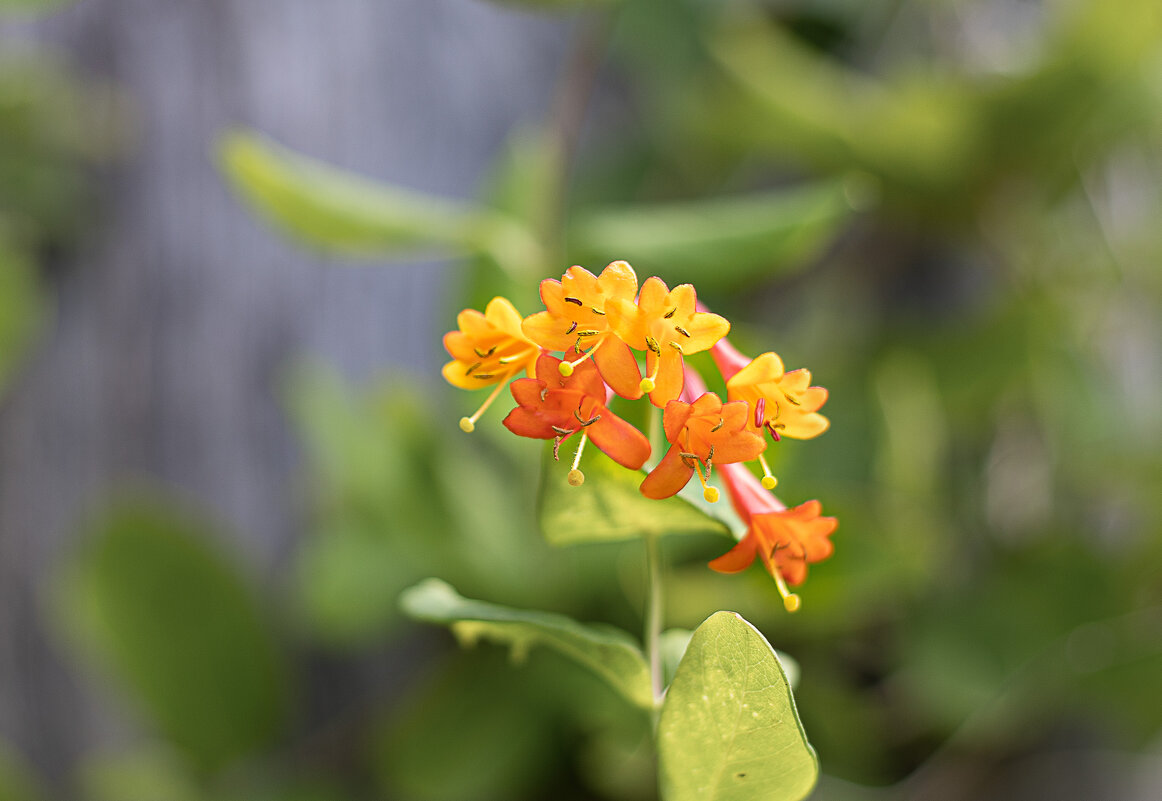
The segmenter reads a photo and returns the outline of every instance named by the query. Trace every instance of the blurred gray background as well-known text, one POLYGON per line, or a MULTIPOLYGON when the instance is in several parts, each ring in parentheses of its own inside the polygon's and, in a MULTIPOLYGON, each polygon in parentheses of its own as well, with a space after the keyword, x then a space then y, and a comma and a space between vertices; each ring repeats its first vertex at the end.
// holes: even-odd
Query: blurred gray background
POLYGON ((264 227, 232 199, 213 163, 214 137, 233 124, 251 126, 304 153, 376 178, 455 197, 469 197, 494 151, 514 124, 542 112, 556 75, 569 20, 521 14, 475 0, 215 0, 197 3, 159 0, 88 0, 36 23, 7 21, 0 28, 0 47, 51 46, 87 78, 119 86, 130 103, 129 142, 120 158, 102 169, 94 220, 77 248, 53 265, 55 318, 0 406, 0 688, 0 734, 52 777, 96 743, 115 739, 126 724, 78 673, 38 619, 47 567, 76 536, 86 510, 113 482, 158 479, 210 505, 234 532, 269 589, 276 587, 296 530, 296 450, 277 397, 280 371, 298 356, 315 356, 357 379, 391 365, 431 372, 442 362, 438 330, 432 329, 447 272, 441 264, 344 265, 304 252, 264 227))

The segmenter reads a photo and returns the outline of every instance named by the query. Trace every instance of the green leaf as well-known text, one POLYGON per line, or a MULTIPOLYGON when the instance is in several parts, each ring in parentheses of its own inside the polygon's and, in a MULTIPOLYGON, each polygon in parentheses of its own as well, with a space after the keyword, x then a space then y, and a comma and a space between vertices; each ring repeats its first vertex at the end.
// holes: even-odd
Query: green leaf
POLYGON ((23 759, 8 748, 6 744, 0 742, 0 801, 41 801, 46 797, 37 779, 28 768, 23 759))
POLYGON ((80 781, 85 801, 206 801, 206 795, 199 789, 197 779, 173 753, 161 748, 148 748, 124 753, 92 756, 85 760, 80 771, 80 781))
POLYGON ((666 696, 658 727, 659 770, 663 798, 669 801, 797 801, 809 794, 818 776, 818 760, 803 731, 785 675, 776 655, 761 633, 734 612, 716 612, 696 630, 666 696))
POLYGON ((579 8, 595 8, 612 5, 622 1, 620 0, 491 0, 494 4, 524 8, 535 10, 563 10, 579 8))
POLYGON ((567 617, 546 612, 519 610, 464 598, 445 582, 433 578, 426 580, 401 594, 400 603, 405 613, 418 620, 449 625, 461 643, 471 643, 481 638, 510 645, 515 658, 522 658, 534 644, 547 646, 572 659, 600 676, 632 703, 643 708, 653 708, 653 696, 648 667, 639 647, 627 633, 613 627, 581 624, 567 617))
POLYGON ((88 647, 123 684, 157 728, 203 770, 212 771, 271 742, 286 716, 286 680, 275 641, 255 595, 226 555, 215 546, 210 526, 181 507, 154 497, 119 500, 97 520, 83 549, 62 579, 60 600, 66 631, 88 647))
POLYGON ((751 195, 648 206, 634 206, 600 209, 578 215, 570 233, 571 244, 598 263, 621 257, 648 273, 659 272, 672 283, 698 280, 699 285, 737 286, 756 276, 802 266, 831 241, 853 212, 843 181, 830 181, 798 188, 751 195))
POLYGON ((74 4, 78 0, 0 0, 0 13, 7 13, 14 12, 18 14, 46 13, 55 11, 65 6, 74 4))
POLYGON ((237 192, 262 216, 302 242, 353 257, 405 256, 432 250, 458 253, 528 247, 527 234, 516 223, 497 212, 373 181, 288 150, 257 134, 235 131, 221 137, 218 152, 220 167, 237 192))
POLYGON ((726 524, 679 497, 657 500, 647 498, 638 491, 644 473, 621 467, 595 448, 587 449, 583 463, 585 482, 577 488, 567 484, 567 466, 553 460, 551 444, 544 451, 541 486, 538 501, 538 517, 543 534, 550 543, 557 545, 637 539, 647 535, 691 534, 730 535, 726 524))

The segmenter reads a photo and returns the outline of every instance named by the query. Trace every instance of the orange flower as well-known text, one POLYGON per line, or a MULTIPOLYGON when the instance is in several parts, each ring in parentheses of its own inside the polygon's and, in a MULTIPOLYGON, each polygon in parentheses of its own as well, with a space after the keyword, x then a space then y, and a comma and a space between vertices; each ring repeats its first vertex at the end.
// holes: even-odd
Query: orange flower
MULTIPOLYGON (((829 420, 817 412, 828 399, 826 388, 809 386, 811 379, 810 372, 803 368, 784 373, 783 361, 774 352, 767 352, 751 360, 736 350, 727 340, 723 339, 713 346, 711 353, 727 383, 728 398, 732 401, 746 401, 751 411, 747 422, 751 430, 767 429, 776 442, 783 436, 799 439, 810 439, 822 434, 829 426, 829 420)), ((773 489, 777 483, 764 459, 760 459, 765 474, 763 482, 766 489, 773 489)))
POLYGON ((606 304, 608 326, 628 347, 646 351, 647 377, 640 381, 640 391, 649 393, 652 404, 662 407, 679 396, 683 387, 683 356, 707 350, 730 331, 730 323, 719 315, 696 311, 697 297, 692 284, 682 284, 672 290, 658 277, 650 277, 642 286, 637 304, 623 298, 611 298, 606 304))
MULTIPOLYGON (((582 436, 569 478, 570 484, 579 485, 585 479, 578 467, 585 442, 587 438, 617 463, 634 470, 639 469, 649 456, 651 450, 647 438, 633 426, 608 410, 605 405, 607 397, 606 388, 595 366, 589 361, 579 360, 575 371, 566 377, 561 374, 559 368, 563 361, 545 352, 536 361, 536 378, 521 378, 511 384, 512 394, 519 405, 503 421, 505 426, 516 435, 534 438, 555 440, 554 454, 562 441, 580 431, 582 436)), ((577 356, 575 350, 565 354, 577 356)))
POLYGON ((674 400, 667 403, 663 415, 663 429, 671 446, 662 460, 644 479, 640 489, 648 498, 661 499, 673 496, 684 487, 696 471, 703 485, 705 498, 712 503, 718 499, 718 491, 706 483, 714 464, 725 464, 754 459, 766 446, 760 435, 746 429, 747 407, 742 403, 723 403, 717 395, 705 392, 692 403, 674 400))
POLYGON ((533 374, 540 347, 524 336, 521 330, 521 317, 510 301, 502 297, 495 297, 488 303, 484 313, 470 309, 462 310, 457 318, 458 330, 446 333, 442 341, 453 360, 444 365, 441 373, 450 384, 465 389, 475 389, 496 384, 495 388, 482 405, 472 416, 461 418, 460 425, 465 432, 472 432, 476 421, 495 399, 507 381, 523 370, 529 375, 533 374))
POLYGON ((752 473, 740 464, 723 468, 725 482, 734 507, 748 527, 742 539, 728 552, 709 563, 710 568, 723 573, 736 573, 745 569, 759 556, 767 570, 775 580, 788 612, 796 611, 800 605, 799 596, 789 591, 788 586, 800 585, 807 577, 807 565, 827 558, 833 553, 833 545, 829 537, 839 524, 835 517, 820 517, 821 505, 816 499, 789 510, 773 496, 764 490, 752 473))
POLYGON ((541 282, 540 294, 547 310, 529 316, 522 324, 523 334, 546 350, 563 352, 573 350, 581 354, 575 361, 561 361, 559 371, 567 377, 582 362, 592 356, 606 382, 620 395, 632 399, 641 398, 640 375, 635 357, 629 347, 612 334, 607 323, 606 305, 612 300, 619 299, 632 303, 637 291, 637 277, 629 264, 623 261, 609 263, 598 278, 580 266, 570 267, 559 281, 550 278, 541 282))

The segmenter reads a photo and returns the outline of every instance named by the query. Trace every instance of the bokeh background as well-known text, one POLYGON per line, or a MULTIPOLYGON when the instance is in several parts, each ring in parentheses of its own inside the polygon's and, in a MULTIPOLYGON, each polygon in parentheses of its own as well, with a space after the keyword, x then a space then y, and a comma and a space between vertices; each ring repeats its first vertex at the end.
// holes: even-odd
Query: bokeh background
POLYGON ((825 770, 815 799, 1158 799, 1162 792, 1162 391, 1162 7, 1154 0, 609 0, 605 2, 446 0, 218 0, 206 3, 6 0, 0 13, 0 798, 98 801, 652 799, 655 793, 648 725, 600 683, 544 652, 516 665, 492 645, 461 651, 448 634, 403 621, 396 596, 423 576, 442 576, 466 595, 640 629, 642 552, 636 543, 549 548, 536 529, 539 445, 508 437, 494 410, 469 438, 454 423, 478 403, 440 382, 441 337, 460 308, 506 293, 526 315, 537 309, 536 282, 578 262, 595 271, 617 257, 670 282, 694 281, 703 300, 733 320, 735 344, 754 354, 771 348, 831 390, 828 434, 773 451, 784 501, 818 499, 841 521, 833 559, 812 567, 801 613, 788 617, 764 573, 724 578, 704 568, 729 542, 691 537, 669 543, 667 623, 691 629, 717 608, 738 610, 799 663, 798 708, 825 770))

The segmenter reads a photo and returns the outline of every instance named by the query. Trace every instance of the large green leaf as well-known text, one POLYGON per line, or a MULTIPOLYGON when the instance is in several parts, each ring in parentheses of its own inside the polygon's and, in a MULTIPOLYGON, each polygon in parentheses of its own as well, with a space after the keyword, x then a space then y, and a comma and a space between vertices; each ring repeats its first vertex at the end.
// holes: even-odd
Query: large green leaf
POLYGON ((400 600, 403 610, 414 619, 449 625, 460 640, 467 643, 483 638, 510 645, 515 656, 522 657, 534 645, 544 645, 561 653, 596 673, 634 704, 646 708, 653 708, 653 696, 648 666, 639 647, 629 635, 619 629, 597 625, 584 625, 564 616, 545 612, 520 610, 464 598, 445 582, 433 578, 424 581, 403 593, 400 600))
POLYGON ((349 256, 362 257, 404 256, 434 249, 460 253, 528 246, 522 229, 502 214, 470 205, 372 181, 294 152, 252 132, 234 131, 223 136, 219 144, 220 167, 238 192, 260 215, 301 241, 349 256))
POLYGON ((156 726, 201 769, 214 770, 269 743, 279 730, 287 709, 286 678, 271 631, 254 594, 229 559, 214 544, 211 527, 182 507, 154 498, 120 500, 95 522, 90 539, 63 578, 60 597, 66 630, 90 649, 121 682, 156 726))
POLYGON ((691 534, 730 535, 727 525, 684 499, 676 497, 660 501, 647 498, 638 490, 644 474, 620 466, 594 448, 587 450, 583 463, 585 482, 576 488, 568 483, 568 468, 553 459, 551 446, 547 446, 544 453, 541 485, 538 503, 538 516, 543 533, 549 542, 556 545, 636 539, 648 535, 691 534))
POLYGON ((701 285, 738 285, 755 276, 801 266, 833 239, 853 211, 843 182, 831 181, 808 186, 744 196, 645 206, 631 206, 599 209, 578 215, 569 235, 571 244, 597 263, 620 257, 649 272, 658 272, 671 282, 697 281, 701 285))
POLYGON ((818 774, 818 762, 799 721, 787 679, 775 653, 760 632, 733 612, 716 612, 696 630, 666 696, 659 723, 658 736, 660 783, 665 801, 797 801, 810 793, 818 774))

